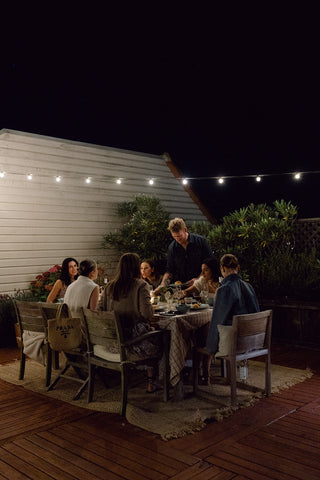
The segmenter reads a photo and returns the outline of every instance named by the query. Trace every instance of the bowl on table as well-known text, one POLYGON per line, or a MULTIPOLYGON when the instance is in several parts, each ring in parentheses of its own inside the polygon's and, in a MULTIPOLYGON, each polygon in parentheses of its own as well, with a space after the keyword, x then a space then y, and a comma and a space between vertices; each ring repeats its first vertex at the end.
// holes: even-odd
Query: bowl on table
POLYGON ((179 313, 184 314, 188 312, 190 308, 190 305, 184 304, 180 304, 176 306, 176 309, 179 313))

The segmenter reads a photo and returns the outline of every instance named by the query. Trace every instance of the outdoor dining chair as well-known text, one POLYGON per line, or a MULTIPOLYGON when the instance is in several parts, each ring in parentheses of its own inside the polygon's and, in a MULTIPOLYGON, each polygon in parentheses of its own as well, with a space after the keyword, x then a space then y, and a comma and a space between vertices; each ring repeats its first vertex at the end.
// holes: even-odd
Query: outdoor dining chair
MULTIPOLYGON (((63 351, 65 359, 64 367, 54 380, 48 387, 48 391, 52 390, 62 378, 76 383, 80 385, 73 398, 73 400, 78 400, 87 386, 89 379, 87 365, 87 354, 79 348, 68 351, 63 351), (75 371, 76 375, 70 375, 68 371, 71 367, 75 371)), ((59 309, 61 309, 61 318, 67 318, 72 315, 67 304, 51 303, 42 303, 41 306, 42 315, 46 321, 56 318, 59 309)))
POLYGON ((26 359, 25 347, 24 342, 29 331, 32 334, 37 334, 37 340, 41 345, 46 368, 45 381, 46 386, 50 385, 52 365, 52 351, 48 342, 47 331, 47 322, 43 317, 41 309, 41 303, 37 302, 29 302, 14 300, 14 304, 21 335, 21 343, 20 347, 21 353, 19 375, 19 380, 24 379, 26 359))
MULTIPOLYGON (((271 392, 271 355, 270 351, 271 341, 272 317, 272 310, 267 310, 260 312, 233 316, 232 326, 221 326, 225 328, 220 330, 220 340, 223 344, 223 351, 217 352, 216 356, 226 363, 227 371, 227 378, 230 383, 231 389, 231 403, 234 407, 237 403, 237 387, 246 388, 250 389, 250 386, 242 382, 237 382, 237 363, 241 361, 259 357, 265 357, 265 387, 264 391, 267 397, 271 392)), ((198 387, 198 374, 199 352, 204 353, 205 349, 195 349, 193 353, 194 370, 193 371, 193 390, 196 394, 198 387)))
POLYGON ((141 365, 155 366, 164 354, 163 381, 163 397, 164 401, 168 401, 169 383, 169 340, 167 331, 154 330, 133 339, 127 340, 124 335, 123 323, 124 317, 118 313, 107 311, 92 311, 83 307, 83 314, 85 323, 88 352, 89 385, 88 392, 88 403, 93 400, 95 372, 98 367, 106 369, 118 371, 121 375, 121 402, 120 411, 122 416, 125 416, 127 403, 128 391, 130 383, 130 370, 141 365), (161 353, 151 356, 146 355, 142 357, 130 353, 130 347, 141 344, 144 340, 159 339, 163 347, 161 353), (113 350, 116 353, 109 353, 113 350))

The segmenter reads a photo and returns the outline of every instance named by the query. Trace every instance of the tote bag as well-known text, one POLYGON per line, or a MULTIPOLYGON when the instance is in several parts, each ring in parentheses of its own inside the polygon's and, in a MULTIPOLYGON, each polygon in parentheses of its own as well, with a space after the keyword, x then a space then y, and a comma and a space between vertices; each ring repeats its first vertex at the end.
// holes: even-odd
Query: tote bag
POLYGON ((66 351, 71 350, 76 348, 80 345, 82 340, 81 323, 81 318, 72 318, 69 310, 68 312, 68 316, 65 315, 65 304, 61 304, 58 309, 57 314, 55 319, 48 320, 48 341, 50 346, 52 350, 61 351, 66 351))

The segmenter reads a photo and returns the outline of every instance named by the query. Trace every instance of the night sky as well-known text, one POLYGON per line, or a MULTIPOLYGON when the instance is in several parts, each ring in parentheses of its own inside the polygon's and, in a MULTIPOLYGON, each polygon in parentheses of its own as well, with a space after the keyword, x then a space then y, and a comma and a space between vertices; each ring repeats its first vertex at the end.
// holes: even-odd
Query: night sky
POLYGON ((150 10, 120 4, 118 11, 80 10, 75 13, 58 12, 33 26, 21 19, 22 25, 14 23, 0 62, 2 95, 0 117, 0 128, 5 128, 156 154, 167 152, 186 177, 235 176, 219 186, 214 179, 192 181, 191 185, 215 218, 220 219, 223 215, 251 203, 270 203, 282 198, 297 205, 300 218, 320 216, 315 193, 319 188, 319 174, 307 173, 299 183, 283 173, 300 171, 311 172, 320 170, 319 59, 319 38, 315 12, 298 9, 269 11, 261 6, 259 11, 247 3, 235 10, 230 4, 224 11, 206 10, 201 2, 197 8, 163 10, 156 2, 150 10), (274 174, 263 178, 260 184, 244 175, 274 174))

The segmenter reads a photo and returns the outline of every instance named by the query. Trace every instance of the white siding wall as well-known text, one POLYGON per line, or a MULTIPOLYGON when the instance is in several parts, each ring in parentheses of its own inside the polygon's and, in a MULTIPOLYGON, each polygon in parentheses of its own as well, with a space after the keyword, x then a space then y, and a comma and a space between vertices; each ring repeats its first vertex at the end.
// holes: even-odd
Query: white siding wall
POLYGON ((81 261, 85 258, 91 258, 109 263, 112 271, 118 258, 115 252, 101 248, 102 234, 114 231, 122 224, 116 213, 117 203, 133 200, 133 195, 140 193, 156 195, 172 217, 181 216, 188 222, 206 219, 184 190, 179 181, 174 178, 167 166, 164 157, 75 142, 9 130, 0 130, 0 171, 6 171, 5 177, 0 179, 0 292, 12 292, 16 289, 28 288, 30 280, 56 263, 61 264, 64 257, 71 256, 81 261), (62 179, 61 183, 55 182, 55 175, 61 175, 62 179), (27 173, 33 173, 33 181, 27 181, 27 173), (148 178, 154 178, 154 186, 149 186, 148 178), (88 176, 92 177, 92 182, 86 185, 85 180, 88 176), (123 178, 122 184, 118 185, 115 180, 119 177, 123 178))

